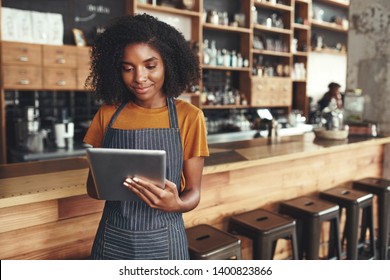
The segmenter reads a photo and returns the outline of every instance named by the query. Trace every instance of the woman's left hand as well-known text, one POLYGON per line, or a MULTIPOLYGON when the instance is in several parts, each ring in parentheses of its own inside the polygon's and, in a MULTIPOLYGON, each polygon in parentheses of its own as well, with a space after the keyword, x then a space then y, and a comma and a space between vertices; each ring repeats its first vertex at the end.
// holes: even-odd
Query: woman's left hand
POLYGON ((139 197, 147 204, 152 208, 162 210, 168 212, 175 212, 181 210, 181 199, 180 199, 176 184, 168 180, 165 181, 164 189, 155 185, 149 181, 136 177, 131 178, 126 178, 123 184, 127 187, 139 197))

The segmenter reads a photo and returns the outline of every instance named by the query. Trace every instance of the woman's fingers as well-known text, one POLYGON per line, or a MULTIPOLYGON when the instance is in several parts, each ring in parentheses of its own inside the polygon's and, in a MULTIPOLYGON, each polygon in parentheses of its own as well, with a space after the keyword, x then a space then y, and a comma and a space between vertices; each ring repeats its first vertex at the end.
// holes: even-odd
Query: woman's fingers
POLYGON ((177 193, 176 185, 168 180, 166 180, 165 187, 164 189, 155 185, 150 182, 136 177, 131 178, 126 178, 123 184, 126 186, 151 207, 167 211, 173 211, 177 209, 178 191, 177 193))

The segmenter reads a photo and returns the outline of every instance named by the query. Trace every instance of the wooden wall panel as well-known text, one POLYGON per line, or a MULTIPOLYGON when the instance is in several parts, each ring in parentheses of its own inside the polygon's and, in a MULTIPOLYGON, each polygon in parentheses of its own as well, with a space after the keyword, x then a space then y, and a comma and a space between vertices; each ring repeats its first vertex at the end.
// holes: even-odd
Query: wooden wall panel
POLYGON ((101 213, 103 209, 104 205, 104 201, 90 198, 88 195, 82 195, 78 196, 60 199, 58 201, 58 205, 59 219, 66 219, 75 217, 82 216, 94 213, 101 213))
MULTIPOLYGON (((49 259, 53 258, 62 252, 69 252, 69 247, 75 246, 79 243, 89 242, 94 238, 101 215, 99 213, 45 224, 3 233, 0 234, 0 259, 13 259, 19 256, 23 256, 26 258, 33 256, 39 252, 39 255, 49 259)), ((68 259, 67 254, 63 254, 64 259, 68 259)), ((87 253, 83 251, 83 255, 87 253)), ((71 256, 74 257, 73 253, 71 256)))
POLYGON ((4 208, 0 208, 0 233, 26 228, 42 224, 53 222, 58 219, 57 202, 56 200, 49 201, 36 203, 19 206, 16 206, 4 208))

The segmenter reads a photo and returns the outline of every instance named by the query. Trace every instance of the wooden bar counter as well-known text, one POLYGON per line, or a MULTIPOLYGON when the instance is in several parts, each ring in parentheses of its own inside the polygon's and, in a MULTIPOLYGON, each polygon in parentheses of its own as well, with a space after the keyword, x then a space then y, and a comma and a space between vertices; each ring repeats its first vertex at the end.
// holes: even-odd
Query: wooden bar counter
MULTIPOLYGON (((367 138, 351 137, 344 141, 317 140, 311 132, 303 135, 283 137, 276 139, 261 138, 243 141, 210 145, 211 156, 207 158, 203 176, 201 201, 196 210, 183 214, 187 228, 202 223, 208 224, 226 230, 228 219, 231 215, 261 207, 276 211, 278 202, 301 195, 315 195, 319 191, 338 186, 349 186, 353 180, 369 176, 382 176, 385 146, 390 143, 390 137, 367 138)), ((84 259, 88 257, 101 214, 104 202, 91 199, 86 194, 85 183, 88 170, 85 157, 73 158, 73 159, 4 165, 0 167, 0 259, 84 259)), ((250 258, 248 239, 243 241, 244 257, 250 258)), ((283 247, 277 254, 283 255, 283 247)))

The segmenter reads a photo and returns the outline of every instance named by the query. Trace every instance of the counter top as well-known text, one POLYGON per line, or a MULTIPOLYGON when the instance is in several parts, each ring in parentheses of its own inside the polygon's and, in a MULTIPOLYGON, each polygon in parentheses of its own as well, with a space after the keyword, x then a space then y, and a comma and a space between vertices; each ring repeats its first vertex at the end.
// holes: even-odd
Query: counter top
MULTIPOLYGON (((390 137, 367 138, 359 137, 351 137, 342 141, 321 140, 315 139, 313 132, 301 135, 281 137, 273 139, 267 138, 260 138, 236 142, 213 144, 209 145, 211 156, 205 159, 204 175, 278 162, 345 150, 364 146, 390 144, 390 137)), ((13 164, 0 166, 0 208, 69 197, 86 194, 85 184, 88 171, 85 158, 80 157, 74 160, 77 164, 70 160, 60 168, 50 162, 22 163, 13 168, 13 164), (28 171, 35 165, 41 165, 40 168, 35 168, 34 172, 28 171), (11 175, 9 170, 18 175, 11 175)))
POLYGON ((335 140, 317 139, 313 133, 306 133, 301 135, 278 137, 280 138, 259 138, 248 140, 227 143, 211 144, 209 146, 211 156, 206 158, 204 171, 203 174, 209 174, 265 164, 274 163, 287 160, 317 155, 354 148, 364 145, 380 145, 390 143, 390 137, 379 137, 375 138, 371 137, 352 136, 344 140, 335 140))

